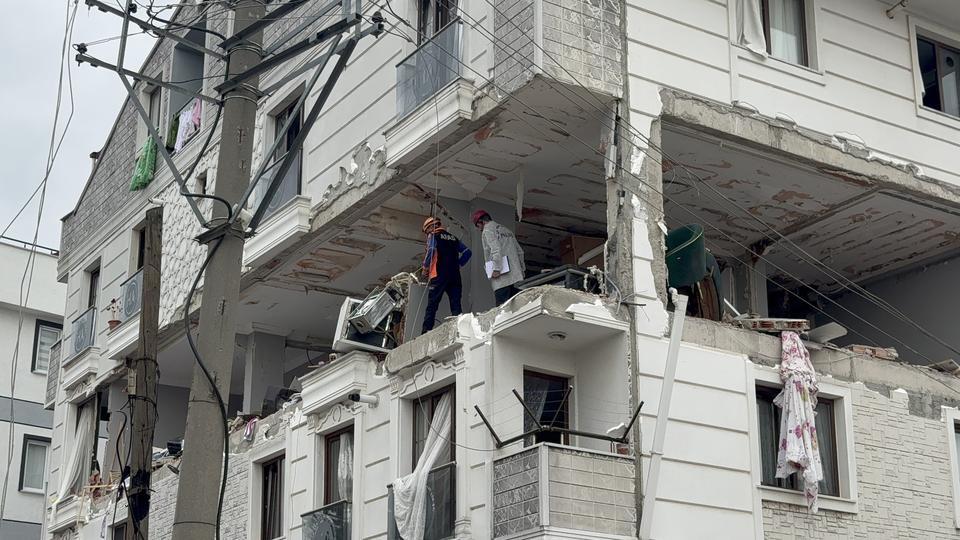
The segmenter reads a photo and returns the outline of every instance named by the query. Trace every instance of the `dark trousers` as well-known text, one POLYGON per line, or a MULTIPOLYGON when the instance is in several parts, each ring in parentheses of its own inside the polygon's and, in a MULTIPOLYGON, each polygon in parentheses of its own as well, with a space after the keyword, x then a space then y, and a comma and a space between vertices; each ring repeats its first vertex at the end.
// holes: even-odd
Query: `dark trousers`
POLYGON ((520 291, 513 285, 508 286, 493 290, 494 291, 496 306, 500 306, 511 298, 520 291))
POLYGON ((422 329, 422 333, 426 333, 434 328, 437 311, 443 294, 446 293, 449 301, 451 315, 456 316, 462 313, 461 301, 462 289, 462 282, 459 275, 452 277, 448 277, 440 275, 433 279, 429 285, 427 295, 427 304, 422 329))

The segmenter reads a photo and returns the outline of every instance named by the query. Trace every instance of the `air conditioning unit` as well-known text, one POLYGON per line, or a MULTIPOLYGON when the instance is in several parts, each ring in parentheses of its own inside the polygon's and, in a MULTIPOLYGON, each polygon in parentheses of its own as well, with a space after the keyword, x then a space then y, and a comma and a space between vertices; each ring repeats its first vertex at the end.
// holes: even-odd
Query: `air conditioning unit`
MULTIPOLYGON (((393 322, 392 311, 371 331, 363 333, 358 330, 352 322, 359 308, 365 302, 354 298, 346 298, 341 307, 337 321, 337 326, 332 345, 334 351, 344 353, 356 350, 372 352, 388 352, 397 345, 388 329, 393 322)), ((366 324, 374 318, 368 316, 362 324, 366 324)))

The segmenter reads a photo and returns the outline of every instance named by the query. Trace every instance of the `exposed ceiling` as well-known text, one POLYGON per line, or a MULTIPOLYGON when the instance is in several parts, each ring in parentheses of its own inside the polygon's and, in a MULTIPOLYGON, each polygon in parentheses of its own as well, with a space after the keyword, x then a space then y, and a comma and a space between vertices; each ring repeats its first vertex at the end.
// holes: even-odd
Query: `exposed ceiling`
MULTIPOLYGON (((943 206, 888 189, 882 189, 866 180, 840 171, 813 167, 783 160, 682 128, 671 126, 663 131, 663 149, 675 162, 664 161, 664 191, 670 199, 664 203, 670 228, 693 222, 704 224, 708 246, 715 254, 746 259, 747 246, 779 239, 778 235, 763 224, 769 225, 812 256, 850 279, 862 281, 945 256, 960 249, 960 209, 943 206)), ((801 261, 800 251, 781 240, 773 243, 765 255, 771 264, 768 270, 773 275, 789 281, 787 273, 823 290, 833 290, 837 283, 814 265, 801 261)))

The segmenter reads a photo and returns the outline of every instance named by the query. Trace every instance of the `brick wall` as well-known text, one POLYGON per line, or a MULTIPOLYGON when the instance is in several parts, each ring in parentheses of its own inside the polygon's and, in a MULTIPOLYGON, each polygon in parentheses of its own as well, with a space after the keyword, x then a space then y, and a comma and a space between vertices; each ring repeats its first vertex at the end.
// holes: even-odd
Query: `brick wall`
POLYGON ((614 0, 499 0, 496 5, 494 30, 496 37, 494 56, 494 72, 498 90, 509 92, 516 90, 532 77, 536 58, 541 53, 543 73, 553 79, 613 95, 620 95, 623 84, 623 69, 621 65, 623 45, 620 29, 620 4, 614 0), (542 52, 534 43, 538 6, 542 11, 542 52))
POLYGON ((763 506, 763 521, 765 536, 769 539, 790 539, 801 537, 814 539, 879 538, 919 539, 938 538, 957 538, 958 532, 954 525, 952 474, 944 424, 940 421, 910 414, 906 400, 889 399, 878 393, 866 389, 853 391, 853 427, 857 469, 859 508, 857 515, 822 510, 816 515, 809 514, 802 507, 764 501, 763 506))
POLYGON ((535 528, 540 526, 539 448, 533 448, 494 462, 493 507, 493 521, 494 537, 499 537, 535 528))
POLYGON ((564 448, 550 447, 548 459, 550 525, 560 527, 631 536, 635 533, 636 515, 634 493, 634 462, 632 458, 623 458, 564 448))

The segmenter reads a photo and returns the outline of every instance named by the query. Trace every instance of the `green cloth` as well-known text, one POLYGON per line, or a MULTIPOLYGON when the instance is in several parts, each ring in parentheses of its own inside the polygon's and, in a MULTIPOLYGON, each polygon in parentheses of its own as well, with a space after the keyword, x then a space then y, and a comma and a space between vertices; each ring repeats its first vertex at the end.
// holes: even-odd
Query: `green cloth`
POLYGON ((152 137, 148 137, 140 151, 135 164, 135 169, 130 186, 130 190, 133 191, 144 189, 153 180, 156 161, 157 146, 152 137))

